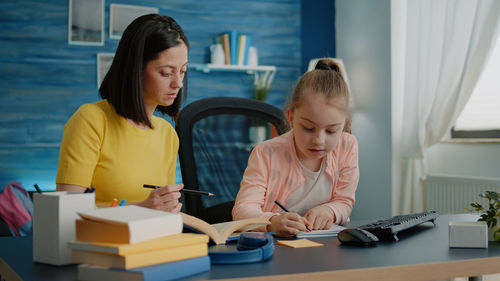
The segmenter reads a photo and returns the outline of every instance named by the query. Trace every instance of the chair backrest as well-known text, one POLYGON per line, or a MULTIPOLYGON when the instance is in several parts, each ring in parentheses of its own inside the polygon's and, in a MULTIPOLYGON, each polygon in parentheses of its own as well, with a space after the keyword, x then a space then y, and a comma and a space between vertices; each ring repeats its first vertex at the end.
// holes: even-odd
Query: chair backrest
POLYGON ((265 125, 265 137, 269 138, 284 133, 289 130, 289 126, 282 110, 272 105, 252 99, 233 97, 213 97, 199 100, 187 105, 180 113, 176 124, 176 128, 180 141, 179 160, 183 181, 185 188, 213 192, 215 196, 202 196, 187 194, 183 194, 184 211, 189 214, 200 218, 210 223, 216 223, 232 220, 231 212, 248 159, 250 153, 256 142, 250 140, 252 136, 250 128, 256 124, 265 125))

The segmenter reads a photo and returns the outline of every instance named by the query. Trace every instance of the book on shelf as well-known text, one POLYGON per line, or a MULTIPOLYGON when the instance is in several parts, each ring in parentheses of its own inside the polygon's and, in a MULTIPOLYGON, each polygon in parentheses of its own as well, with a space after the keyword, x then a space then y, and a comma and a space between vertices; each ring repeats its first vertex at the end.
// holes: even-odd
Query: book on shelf
POLYGON ((141 252, 132 253, 124 255, 120 255, 103 252, 72 250, 72 261, 75 263, 90 264, 111 267, 128 269, 176 261, 208 255, 208 244, 206 243, 200 243, 176 247, 164 248, 141 252))
POLYGON ((225 56, 225 64, 231 64, 230 46, 229 39, 229 35, 228 33, 224 33, 223 35, 222 33, 222 44, 225 56))
POLYGON ((182 217, 177 213, 172 213, 131 205, 118 207, 108 208, 103 208, 77 213, 82 219, 76 219, 76 240, 80 241, 97 242, 126 243, 135 243, 169 235, 181 233, 183 228, 182 217))
POLYGON ((244 34, 239 34, 238 37, 238 42, 237 51, 238 49, 237 56, 237 64, 239 65, 243 65, 245 53, 246 42, 247 36, 244 34))
POLYGON ((181 213, 183 222, 185 227, 192 230, 208 235, 212 241, 216 244, 225 244, 229 237, 236 232, 242 232, 249 231, 255 228, 266 225, 270 223, 268 219, 261 217, 226 222, 214 224, 210 224, 196 217, 181 213))
POLYGON ((207 235, 188 233, 182 233, 162 237, 132 244, 124 243, 106 243, 96 242, 74 241, 68 242, 68 248, 75 250, 99 252, 120 255, 122 256, 135 253, 151 251, 161 249, 186 246, 196 244, 208 244, 209 240, 207 235))
POLYGON ((174 280, 190 276, 210 270, 210 260, 209 256, 204 256, 200 257, 188 259, 179 261, 131 269, 114 268, 87 264, 80 264, 77 269, 77 279, 85 281, 103 280, 110 281, 148 281, 165 280, 163 281, 174 280))
POLYGON ((310 232, 303 232, 296 235, 297 238, 313 238, 328 237, 332 237, 337 236, 340 231, 346 228, 346 227, 339 225, 333 224, 331 228, 326 230, 313 230, 310 232))
POLYGON ((230 30, 228 33, 229 37, 230 57, 230 61, 232 65, 237 65, 237 57, 238 49, 237 51, 238 39, 238 34, 236 30, 230 30))
POLYGON ((248 65, 248 61, 249 49, 251 45, 251 37, 250 35, 246 35, 245 49, 244 54, 243 65, 248 65))
POLYGON ((251 38, 252 37, 246 34, 239 34, 238 37, 238 55, 237 64, 240 65, 248 65, 248 55, 250 44, 251 38))

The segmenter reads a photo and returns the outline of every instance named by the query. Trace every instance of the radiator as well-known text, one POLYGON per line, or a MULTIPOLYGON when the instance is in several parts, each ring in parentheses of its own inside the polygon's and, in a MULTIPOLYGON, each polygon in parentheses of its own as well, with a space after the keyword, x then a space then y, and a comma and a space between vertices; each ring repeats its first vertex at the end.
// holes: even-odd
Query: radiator
POLYGON ((500 192, 500 178, 485 178, 442 175, 428 175, 426 181, 426 210, 435 210, 442 214, 452 214, 467 213, 466 208, 470 208, 470 202, 477 202, 487 207, 487 199, 478 196, 480 193, 488 190, 500 192))

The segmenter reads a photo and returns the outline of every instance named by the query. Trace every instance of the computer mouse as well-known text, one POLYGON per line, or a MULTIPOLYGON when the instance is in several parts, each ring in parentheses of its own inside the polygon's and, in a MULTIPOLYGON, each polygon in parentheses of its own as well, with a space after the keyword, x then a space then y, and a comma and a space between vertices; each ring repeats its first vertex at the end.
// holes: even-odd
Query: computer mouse
POLYGON ((362 246, 375 246, 377 241, 380 241, 375 235, 365 230, 358 228, 348 228, 339 232, 337 237, 339 241, 343 244, 347 245, 362 246))

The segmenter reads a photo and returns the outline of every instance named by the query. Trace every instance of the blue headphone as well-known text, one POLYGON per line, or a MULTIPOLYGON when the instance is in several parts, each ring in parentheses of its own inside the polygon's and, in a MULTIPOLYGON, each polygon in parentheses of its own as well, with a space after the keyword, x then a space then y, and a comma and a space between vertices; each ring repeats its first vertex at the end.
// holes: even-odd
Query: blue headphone
POLYGON ((274 243, 272 235, 270 234, 258 232, 249 232, 247 233, 242 233, 238 241, 237 245, 225 244, 227 245, 217 245, 209 248, 209 255, 213 264, 228 264, 249 263, 263 261, 271 258, 274 252, 274 243))

